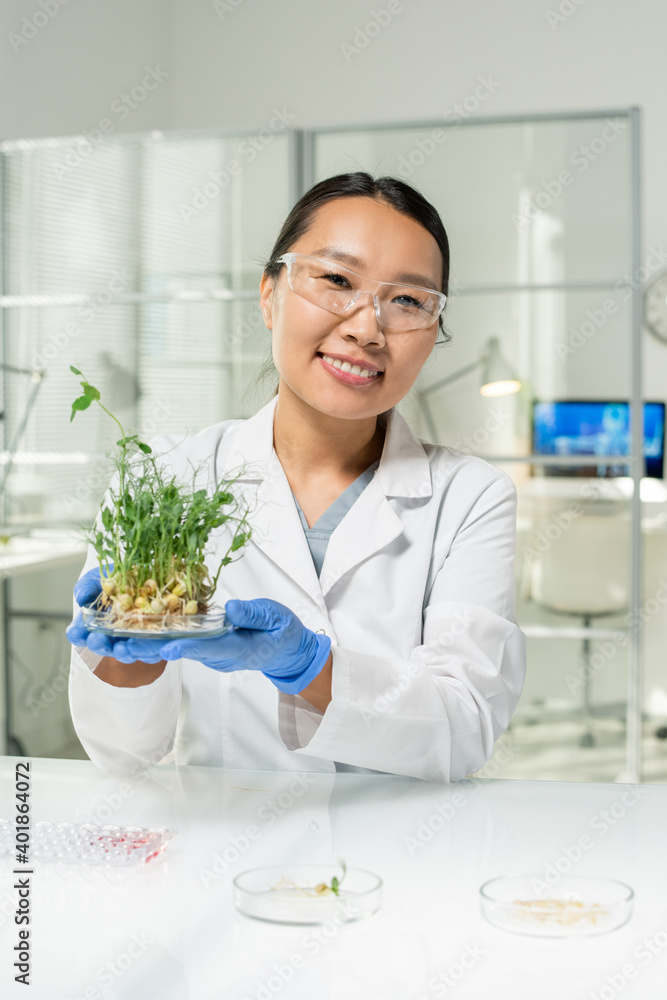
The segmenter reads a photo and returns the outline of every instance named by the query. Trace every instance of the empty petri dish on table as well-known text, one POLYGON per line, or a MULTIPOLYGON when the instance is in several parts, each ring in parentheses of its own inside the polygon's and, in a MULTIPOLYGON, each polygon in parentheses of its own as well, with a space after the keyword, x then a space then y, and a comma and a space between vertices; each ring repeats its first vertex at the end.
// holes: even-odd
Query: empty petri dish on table
POLYGON ((381 904, 382 880, 373 872, 348 867, 342 880, 340 865, 286 865, 247 870, 233 880, 233 897, 236 908, 245 915, 263 921, 290 924, 321 924, 330 922, 345 923, 362 919, 376 912, 381 904), (342 882, 337 892, 323 891, 323 887, 329 887, 335 877, 342 882))
POLYGON ((504 930, 527 935, 557 937, 585 936, 609 932, 625 924, 631 918, 634 895, 632 888, 626 884, 612 879, 578 876, 563 876, 553 886, 545 885, 543 873, 501 876, 485 882, 479 889, 482 914, 493 925, 504 930))

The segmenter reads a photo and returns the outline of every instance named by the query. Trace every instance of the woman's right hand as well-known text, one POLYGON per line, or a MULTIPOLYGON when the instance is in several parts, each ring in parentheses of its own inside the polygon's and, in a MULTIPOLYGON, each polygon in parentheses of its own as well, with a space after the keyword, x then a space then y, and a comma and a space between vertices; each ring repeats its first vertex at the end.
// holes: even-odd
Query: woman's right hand
MULTIPOLYGON (((79 608, 94 601, 102 591, 99 567, 94 567, 76 581, 74 588, 74 597, 79 608)), ((87 629, 83 622, 82 612, 80 610, 66 630, 66 637, 71 644, 77 647, 83 647, 88 646, 88 641, 91 634, 87 629)), ((100 655, 110 655, 110 651, 100 655)))
POLYGON ((98 597, 102 590, 99 567, 95 566, 76 581, 74 588, 74 597, 80 608, 90 603, 98 597))
MULTIPOLYGON (((89 631, 83 621, 82 611, 79 611, 66 631, 66 637, 71 644, 77 647, 86 647, 94 653, 103 657, 110 657, 121 662, 129 663, 137 660, 128 656, 125 639, 112 637, 97 631, 89 631)), ((80 608, 94 601, 102 591, 99 568, 95 566, 83 575, 76 583, 74 589, 74 598, 80 608)), ((162 661, 162 656, 158 655, 159 643, 147 641, 141 663, 158 663, 162 661)))
MULTIPOLYGON (((89 631, 83 622, 82 612, 79 611, 66 631, 66 635, 71 644, 77 647, 85 647, 102 658, 95 671, 99 678, 115 686, 134 687, 150 683, 161 674, 166 664, 159 653, 160 643, 148 641, 142 649, 143 659, 137 660, 135 655, 128 655, 125 639, 108 636, 96 631, 89 631)), ((80 608, 95 600, 102 590, 98 566, 94 567, 82 576, 74 586, 74 597, 80 608)))

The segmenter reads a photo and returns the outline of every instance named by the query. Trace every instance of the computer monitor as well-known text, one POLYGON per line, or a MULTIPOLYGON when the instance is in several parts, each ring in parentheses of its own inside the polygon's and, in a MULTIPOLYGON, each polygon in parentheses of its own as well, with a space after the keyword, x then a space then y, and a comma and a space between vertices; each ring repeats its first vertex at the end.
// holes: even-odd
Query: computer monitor
MULTIPOLYGON (((534 454, 547 455, 627 455, 630 451, 630 410, 628 402, 567 400, 547 402, 534 401, 532 415, 532 449, 534 454)), ((643 402, 644 456, 645 462, 644 477, 664 478, 665 402, 643 402)), ((632 475, 628 463, 593 463, 579 466, 551 464, 540 467, 545 475, 560 476, 607 477, 632 475)))

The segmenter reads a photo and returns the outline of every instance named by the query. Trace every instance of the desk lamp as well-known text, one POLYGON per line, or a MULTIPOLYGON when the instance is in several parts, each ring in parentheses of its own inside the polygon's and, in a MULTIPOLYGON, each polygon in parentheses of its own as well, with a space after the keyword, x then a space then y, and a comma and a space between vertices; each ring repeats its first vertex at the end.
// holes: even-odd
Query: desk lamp
POLYGON ((480 394, 487 397, 503 396, 518 392, 521 388, 521 383, 502 354, 498 337, 491 337, 486 341, 478 360, 439 380, 417 394, 422 406, 425 420, 433 441, 437 440, 438 435, 426 397, 441 388, 456 381, 477 369, 481 368, 480 394))

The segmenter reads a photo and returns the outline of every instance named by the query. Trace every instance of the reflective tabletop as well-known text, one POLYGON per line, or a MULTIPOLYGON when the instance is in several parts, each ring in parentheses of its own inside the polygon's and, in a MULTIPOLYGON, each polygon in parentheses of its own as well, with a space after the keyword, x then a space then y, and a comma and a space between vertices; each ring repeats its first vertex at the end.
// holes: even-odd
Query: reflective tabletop
MULTIPOLYGON (((417 1000, 448 996, 478 1000, 560 1000, 622 997, 664 1000, 667 980, 667 864, 665 860, 667 786, 471 779, 449 786, 399 776, 229 770, 164 764, 136 777, 107 777, 87 761, 31 759, 31 821, 167 827, 176 833, 162 854, 141 866, 115 870, 35 864, 31 880, 31 986, 14 985, 13 950, 18 941, 16 876, 7 862, 0 871, 0 994, 40 1000, 245 1000, 306 1000, 417 1000), (552 886, 565 874, 613 878, 629 884, 636 892, 633 917, 625 926, 601 936, 552 939, 516 935, 489 925, 480 914, 479 887, 490 878, 510 873, 534 873, 552 886), (263 923, 237 913, 232 900, 232 880, 244 870, 262 866, 338 863, 373 871, 383 879, 383 903, 374 915, 354 923, 329 922, 317 927, 263 923)), ((16 813, 15 758, 0 758, 0 817, 12 820, 16 813)))

